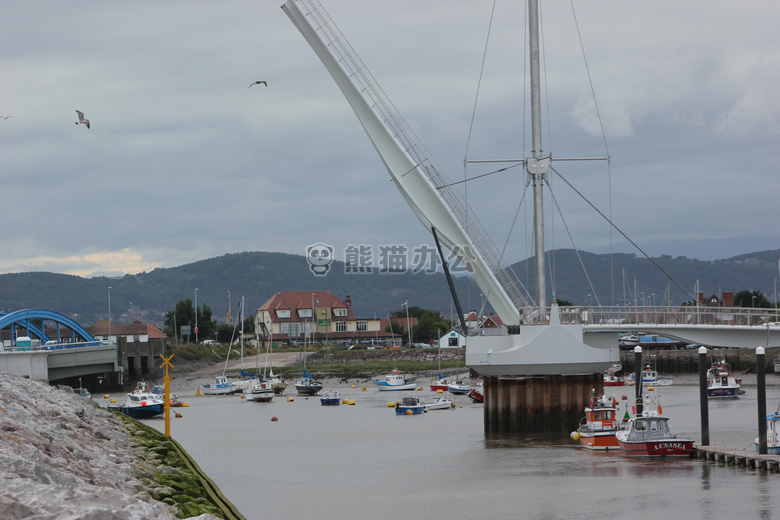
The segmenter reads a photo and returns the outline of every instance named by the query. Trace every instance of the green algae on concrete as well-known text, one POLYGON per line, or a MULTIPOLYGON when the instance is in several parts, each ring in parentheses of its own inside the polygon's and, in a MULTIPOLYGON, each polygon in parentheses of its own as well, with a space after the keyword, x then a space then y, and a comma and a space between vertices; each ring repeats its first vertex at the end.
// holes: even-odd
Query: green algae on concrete
POLYGON ((231 503, 227 500, 215 484, 209 479, 176 441, 165 437, 162 433, 136 420, 118 412, 114 412, 115 416, 124 423, 134 440, 131 446, 138 457, 136 477, 143 486, 139 491, 145 492, 152 498, 175 508, 177 518, 188 518, 207 513, 226 520, 246 520, 231 503))

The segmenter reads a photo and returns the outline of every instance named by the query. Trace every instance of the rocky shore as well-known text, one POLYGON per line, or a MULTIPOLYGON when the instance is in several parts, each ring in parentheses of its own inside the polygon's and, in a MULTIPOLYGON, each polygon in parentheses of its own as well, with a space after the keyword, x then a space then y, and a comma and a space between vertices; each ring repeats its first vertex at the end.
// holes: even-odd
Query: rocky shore
POLYGON ((68 387, 57 388, 0 372, 0 518, 38 520, 61 519, 132 520, 190 518, 208 520, 220 518, 206 511, 214 508, 194 486, 194 479, 180 464, 179 458, 156 448, 164 444, 165 438, 147 438, 133 430, 133 424, 77 395, 68 387), (194 509, 196 516, 189 516, 194 509))

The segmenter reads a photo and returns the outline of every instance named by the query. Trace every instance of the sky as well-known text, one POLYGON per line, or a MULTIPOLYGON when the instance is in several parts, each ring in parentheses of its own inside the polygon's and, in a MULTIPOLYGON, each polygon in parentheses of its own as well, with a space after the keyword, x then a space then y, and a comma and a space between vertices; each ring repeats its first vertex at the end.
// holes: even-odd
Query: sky
MULTIPOLYGON (((133 274, 243 251, 270 251, 304 255, 309 244, 332 244, 339 261, 349 245, 406 245, 409 249, 434 243, 398 193, 354 114, 323 66, 275 1, 4 1, 0 27, 0 113, 0 128, 0 273, 43 271, 89 276, 133 274), (90 121, 90 128, 77 124, 77 109, 90 121)), ((554 161, 553 192, 545 191, 546 248, 636 252, 590 204, 648 253, 711 259, 780 247, 778 170, 780 162, 780 55, 780 3, 765 1, 658 2, 576 1, 542 4, 543 148, 555 158, 610 157, 610 161, 554 161)), ((481 0, 320 0, 329 14, 415 133, 454 180, 474 179, 460 185, 496 244, 510 263, 532 256, 530 195, 522 167, 488 175, 508 162, 464 166, 464 159, 520 159, 529 156, 522 1, 497 1, 481 0)))

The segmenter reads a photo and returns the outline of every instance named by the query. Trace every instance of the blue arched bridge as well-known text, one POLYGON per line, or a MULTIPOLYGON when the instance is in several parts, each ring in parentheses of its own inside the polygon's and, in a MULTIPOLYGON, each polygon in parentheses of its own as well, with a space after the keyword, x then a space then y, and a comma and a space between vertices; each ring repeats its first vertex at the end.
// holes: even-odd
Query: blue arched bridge
POLYGON ((25 309, 0 311, 0 330, 2 337, 0 344, 0 370, 12 373, 35 380, 46 382, 71 377, 107 372, 113 372, 118 370, 117 348, 115 344, 95 339, 85 328, 71 318, 53 311, 42 309, 25 309))

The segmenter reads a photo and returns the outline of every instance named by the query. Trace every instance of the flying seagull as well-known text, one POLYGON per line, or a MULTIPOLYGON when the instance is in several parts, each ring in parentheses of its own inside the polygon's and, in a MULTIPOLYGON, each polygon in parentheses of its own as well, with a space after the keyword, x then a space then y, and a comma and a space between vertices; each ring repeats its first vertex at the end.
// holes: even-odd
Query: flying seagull
POLYGON ((260 80, 262 81, 256 81, 249 86, 251 89, 251 86, 255 85, 262 84, 267 87, 267 83, 268 82, 260 80))
POLYGON ((15 116, 7 115, 9 116, 0 116, 0 118, 8 120, 6 119, 10 118, 15 118, 15 116))
POLYGON ((80 111, 76 110, 77 113, 79 118, 79 121, 74 124, 84 124, 89 130, 90 126, 90 123, 88 119, 85 119, 84 114, 80 111))

